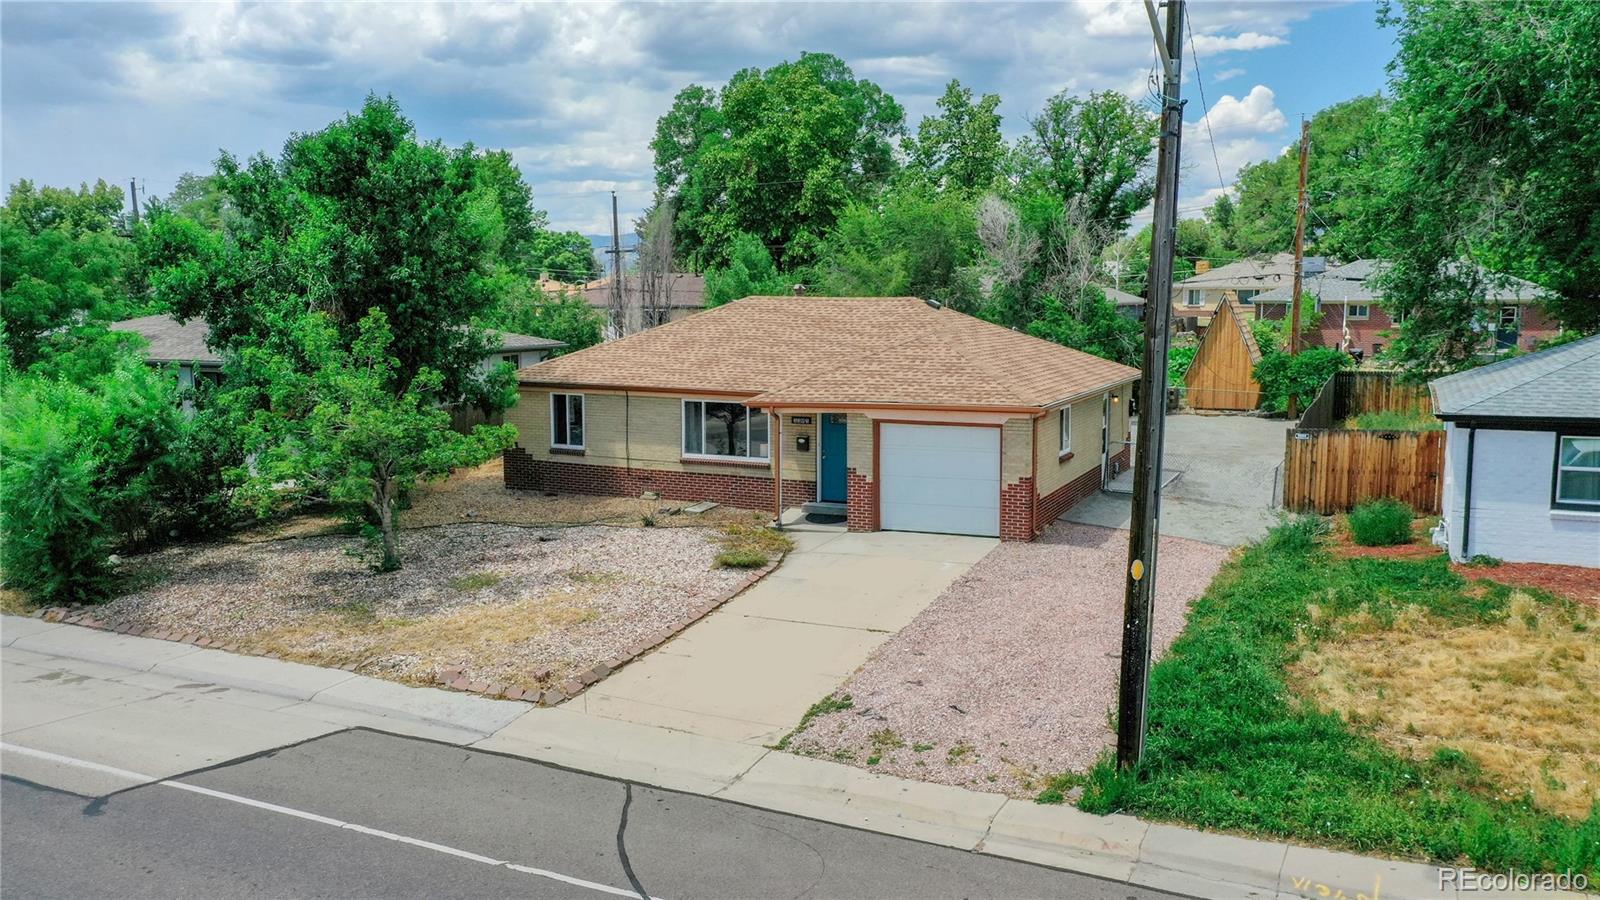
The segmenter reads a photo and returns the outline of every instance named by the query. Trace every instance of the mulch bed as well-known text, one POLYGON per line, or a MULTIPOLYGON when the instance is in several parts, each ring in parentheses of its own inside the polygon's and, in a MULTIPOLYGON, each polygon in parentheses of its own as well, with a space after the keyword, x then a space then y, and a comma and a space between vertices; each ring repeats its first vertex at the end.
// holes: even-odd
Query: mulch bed
POLYGON ((1486 579, 1517 587, 1526 587, 1541 590, 1600 608, 1600 568, 1534 563, 1501 563, 1493 566, 1453 563, 1451 569, 1467 579, 1486 579))

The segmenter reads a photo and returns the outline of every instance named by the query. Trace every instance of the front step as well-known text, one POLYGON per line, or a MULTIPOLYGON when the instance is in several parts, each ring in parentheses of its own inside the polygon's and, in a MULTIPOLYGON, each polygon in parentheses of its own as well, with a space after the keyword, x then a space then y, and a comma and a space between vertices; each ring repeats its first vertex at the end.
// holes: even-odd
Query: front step
POLYGON ((801 504, 802 511, 809 515, 847 516, 847 504, 841 502, 823 501, 813 501, 801 504))

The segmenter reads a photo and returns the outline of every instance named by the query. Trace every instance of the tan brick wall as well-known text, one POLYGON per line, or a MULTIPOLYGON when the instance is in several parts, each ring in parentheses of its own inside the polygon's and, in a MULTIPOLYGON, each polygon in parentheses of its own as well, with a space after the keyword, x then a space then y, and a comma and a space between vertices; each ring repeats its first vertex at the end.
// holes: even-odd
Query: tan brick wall
POLYGON ((849 414, 847 422, 847 469, 854 471, 857 475, 870 481, 875 479, 873 446, 874 432, 872 420, 863 415, 849 414))
MULTIPOLYGON (((682 411, 681 398, 613 393, 581 392, 585 399, 585 447, 582 455, 550 450, 550 405, 548 391, 521 387, 518 402, 506 415, 506 421, 518 429, 518 442, 534 460, 557 460, 562 462, 706 474, 738 474, 771 478, 771 465, 686 462, 682 460, 682 411)), ((784 422, 782 465, 784 479, 815 481, 816 465, 815 426, 797 426, 784 422), (802 432, 812 433, 812 452, 794 452, 795 436, 802 432)))
POLYGON ((1001 487, 1017 483, 1020 479, 1032 477, 1033 470, 1032 418, 1013 418, 1007 420, 1003 427, 1001 438, 1001 487))
MULTIPOLYGON (((1101 434, 1103 414, 1103 394, 1079 400, 1066 409, 1054 410, 1037 420, 1035 424, 1039 444, 1038 491, 1041 496, 1047 496, 1062 487, 1099 468, 1101 434), (1060 455, 1060 421, 1063 414, 1070 414, 1072 422, 1072 452, 1070 458, 1062 459, 1060 455)), ((1110 435, 1113 454, 1118 449, 1115 443, 1125 431, 1125 400, 1119 404, 1114 404, 1110 435), (1123 416, 1121 425, 1116 419, 1119 414, 1123 416)))

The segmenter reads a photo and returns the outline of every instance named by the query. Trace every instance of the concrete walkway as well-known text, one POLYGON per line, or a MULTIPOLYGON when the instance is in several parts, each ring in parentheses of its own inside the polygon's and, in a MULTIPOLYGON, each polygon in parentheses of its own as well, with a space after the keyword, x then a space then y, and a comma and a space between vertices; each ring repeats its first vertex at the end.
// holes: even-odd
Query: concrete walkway
POLYGON ((987 538, 889 532, 849 533, 838 527, 793 531, 797 547, 776 571, 666 645, 587 690, 567 706, 595 715, 754 745, 773 744, 795 726, 810 706, 838 687, 880 645, 910 621, 998 543, 987 538))
POLYGON ((64 769, 48 759, 58 754, 162 777, 355 726, 364 726, 522 757, 649 786, 708 796, 821 821, 1208 898, 1428 898, 1457 898, 1454 886, 1441 890, 1438 867, 1202 832, 1118 815, 1100 816, 947 786, 905 780, 739 742, 587 714, 569 705, 552 709, 397 685, 369 692, 363 676, 0 615, 0 664, 5 694, 0 724, 6 743, 43 754, 0 753, 4 773, 46 786, 110 792, 127 787, 124 780, 64 769), (188 656, 207 667, 202 672, 179 663, 188 656))

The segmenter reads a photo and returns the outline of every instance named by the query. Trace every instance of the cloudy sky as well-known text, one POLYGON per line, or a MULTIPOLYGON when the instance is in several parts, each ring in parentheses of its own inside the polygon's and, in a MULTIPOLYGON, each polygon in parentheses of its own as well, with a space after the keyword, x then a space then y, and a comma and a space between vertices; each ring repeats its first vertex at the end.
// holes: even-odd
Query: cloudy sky
MULTIPOLYGON (((609 191, 617 190, 626 216, 650 202, 652 129, 679 89, 690 83, 718 85, 743 66, 766 67, 806 50, 833 52, 901 101, 913 129, 952 77, 980 92, 999 92, 1009 137, 1053 92, 1113 89, 1144 97, 1154 61, 1148 22, 1138 2, 1087 0, 1069 3, 708 4, 183 3, 174 5, 7 2, 0 6, 0 172, 7 185, 22 177, 52 184, 137 177, 148 197, 164 195, 183 171, 207 172, 219 151, 276 153, 290 132, 318 129, 359 104, 368 92, 393 93, 425 137, 511 150, 558 228, 608 232, 609 191)), ((1196 0, 1189 9, 1206 104, 1202 106, 1191 59, 1183 80, 1188 106, 1182 207, 1193 213, 1247 162, 1273 156, 1294 139, 1300 117, 1339 100, 1382 89, 1393 33, 1377 28, 1370 2, 1196 0)))

